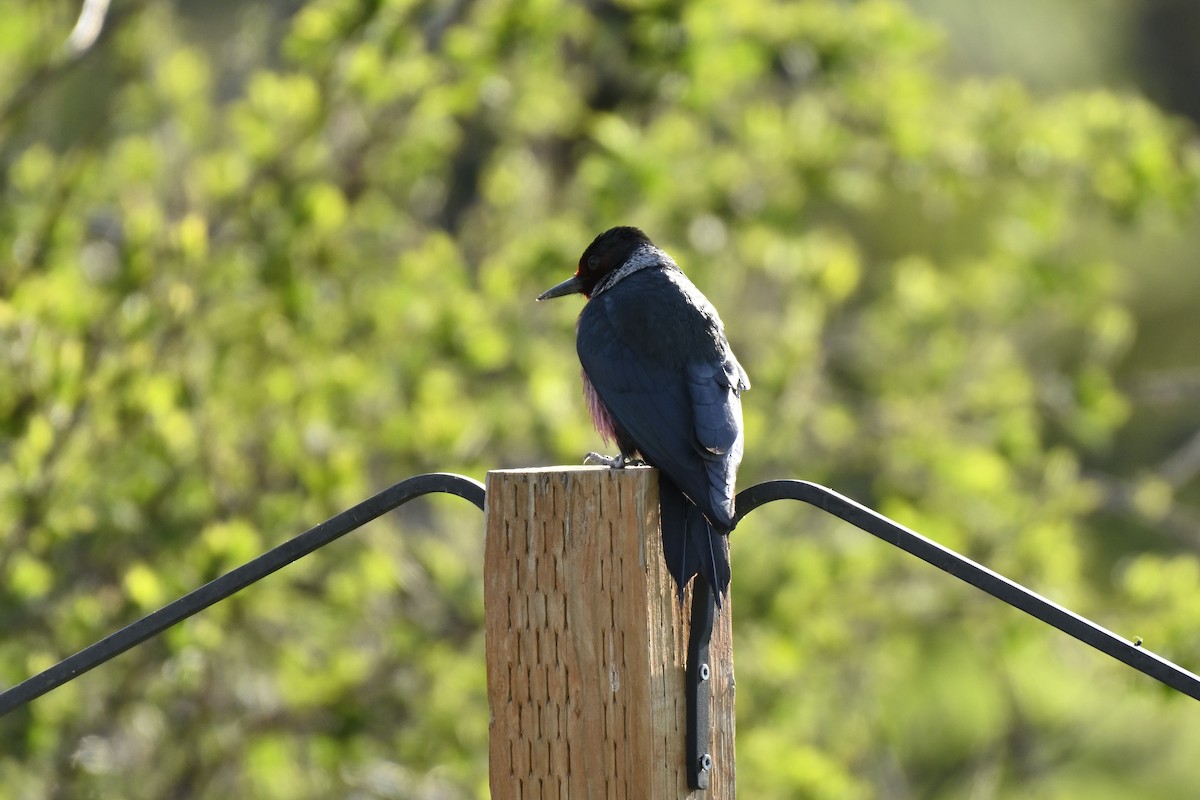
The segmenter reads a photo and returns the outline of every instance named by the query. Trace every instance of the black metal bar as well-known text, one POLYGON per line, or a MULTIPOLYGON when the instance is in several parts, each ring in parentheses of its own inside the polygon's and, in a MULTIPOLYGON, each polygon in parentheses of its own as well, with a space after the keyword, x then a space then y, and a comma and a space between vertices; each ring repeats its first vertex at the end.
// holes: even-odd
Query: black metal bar
POLYGON ((737 521, 765 503, 781 499, 797 500, 817 507, 939 568, 1182 693, 1200 700, 1200 677, 1181 667, 957 553, 824 486, 806 481, 781 479, 758 484, 739 493, 736 498, 737 521))
POLYGON ((713 765, 709 747, 711 682, 713 675, 709 656, 711 636, 715 614, 715 596, 707 581, 700 574, 694 579, 689 631, 689 640, 685 674, 687 724, 685 762, 689 789, 708 789, 713 765))
POLYGON ((159 609, 0 694, 0 717, 111 659, 176 624, 408 501, 430 493, 443 492, 461 497, 484 509, 485 485, 473 479, 449 473, 428 473, 404 480, 341 513, 159 609))

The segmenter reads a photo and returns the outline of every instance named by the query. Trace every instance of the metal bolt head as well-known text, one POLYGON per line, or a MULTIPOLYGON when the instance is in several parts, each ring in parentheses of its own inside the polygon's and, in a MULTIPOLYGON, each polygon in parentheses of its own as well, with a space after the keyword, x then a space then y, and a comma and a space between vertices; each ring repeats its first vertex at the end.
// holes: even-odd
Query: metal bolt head
POLYGON ((709 680, 711 672, 708 663, 702 663, 699 667, 698 672, 700 681, 705 681, 709 680))
POLYGON ((699 760, 699 767, 701 771, 706 772, 712 770, 713 762, 709 753, 704 753, 699 760))

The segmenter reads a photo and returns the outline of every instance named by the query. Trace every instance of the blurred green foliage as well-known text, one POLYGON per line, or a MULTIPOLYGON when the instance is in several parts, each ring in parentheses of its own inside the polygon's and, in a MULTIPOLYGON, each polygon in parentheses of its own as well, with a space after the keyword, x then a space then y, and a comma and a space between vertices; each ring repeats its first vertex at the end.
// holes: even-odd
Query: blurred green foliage
MULTIPOLYGON (((20 0, 6 7, 0 61, 0 307, 0 683, 11 684, 390 483, 420 472, 573 462, 596 444, 579 393, 570 304, 534 308, 532 297, 567 274, 592 236, 612 224, 638 224, 670 251, 719 307, 755 388, 745 399, 747 453, 740 482, 799 476, 829 484, 1186 664, 1199 665, 1197 536, 1149 539, 1155 520, 1181 517, 1179 474, 1102 479, 1096 471, 1136 409, 1117 377, 1139 328, 1126 291, 1197 215, 1200 159, 1189 130, 1135 97, 1099 91, 1036 98, 1012 80, 956 79, 939 70, 940 34, 896 2, 461 1, 325 0, 293 4, 114 2, 100 41, 77 57, 59 50, 79 3, 20 0), (1098 513, 1133 514, 1141 538, 1097 537, 1098 513)), ((0 721, 0 794, 6 797, 450 798, 487 796, 480 516, 460 501, 431 499, 406 508, 0 721)), ((1192 702, 818 513, 777 504, 753 516, 734 534, 739 787, 747 797, 1189 797, 1199 780, 1200 715, 1192 702)))

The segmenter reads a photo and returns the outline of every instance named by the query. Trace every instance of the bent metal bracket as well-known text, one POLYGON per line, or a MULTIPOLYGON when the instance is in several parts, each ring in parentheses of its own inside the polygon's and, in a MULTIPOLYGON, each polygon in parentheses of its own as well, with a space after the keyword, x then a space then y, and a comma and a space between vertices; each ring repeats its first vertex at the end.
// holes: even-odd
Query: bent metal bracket
MULTIPOLYGON (((89 646, 40 673, 0 693, 1 717, 168 629, 178 623, 411 500, 434 492, 460 496, 484 510, 485 486, 474 479, 450 473, 428 473, 404 480, 339 514, 89 646)), ((806 481, 781 479, 764 482, 741 491, 736 498, 737 522, 765 503, 786 499, 801 501, 835 516, 927 562, 1190 697, 1200 700, 1200 676, 1073 612, 951 550, 826 487, 806 481)), ((714 607, 712 592, 700 580, 692 597, 690 636, 685 679, 687 698, 687 769, 690 788, 706 788, 714 766, 708 752, 710 677, 708 650, 714 607)))

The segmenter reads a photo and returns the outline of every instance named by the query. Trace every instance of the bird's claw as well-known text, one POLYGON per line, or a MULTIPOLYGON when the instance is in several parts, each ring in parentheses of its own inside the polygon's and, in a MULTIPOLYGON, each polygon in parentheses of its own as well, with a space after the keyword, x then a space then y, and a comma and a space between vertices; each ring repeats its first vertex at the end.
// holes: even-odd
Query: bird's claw
POLYGON ((624 457, 620 455, 614 456, 608 456, 594 452, 588 452, 585 457, 584 462, 585 465, 606 466, 612 469, 622 469, 627 465, 624 457))
POLYGON ((588 452, 585 457, 584 464, 589 465, 607 466, 611 469, 622 469, 626 467, 639 467, 646 466, 646 462, 639 458, 634 458, 621 454, 614 456, 608 456, 594 452, 588 452))

